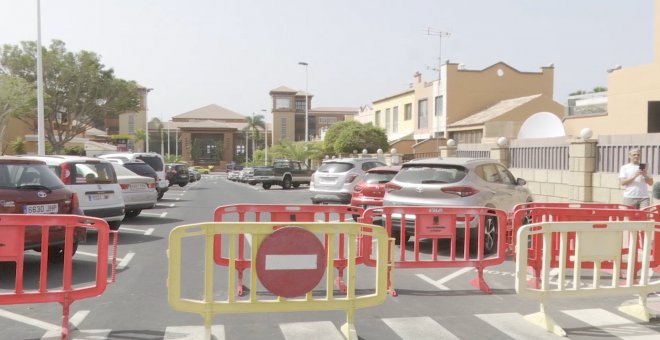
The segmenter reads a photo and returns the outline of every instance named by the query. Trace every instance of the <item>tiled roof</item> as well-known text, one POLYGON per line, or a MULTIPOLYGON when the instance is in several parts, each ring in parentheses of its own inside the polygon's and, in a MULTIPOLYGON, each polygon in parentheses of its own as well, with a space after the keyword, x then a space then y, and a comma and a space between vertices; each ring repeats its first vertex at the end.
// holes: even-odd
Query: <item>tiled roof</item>
POLYGON ((184 128, 195 128, 218 129, 222 128, 237 129, 243 129, 248 123, 221 122, 210 120, 198 120, 194 121, 174 122, 176 121, 163 122, 163 128, 166 130, 172 130, 184 128))
POLYGON ((245 116, 220 106, 215 104, 211 104, 185 113, 174 116, 172 118, 185 119, 245 119, 245 116))
POLYGON ((482 124, 506 113, 541 96, 541 94, 537 94, 531 96, 515 98, 501 101, 493 106, 458 121, 448 125, 448 127, 457 127, 482 124))
POLYGON ((340 113, 352 114, 353 113, 357 114, 359 112, 359 108, 357 107, 316 107, 311 109, 312 112, 322 112, 329 113, 333 112, 340 113))
MULTIPOLYGON (((271 93, 274 92, 288 92, 297 93, 298 91, 285 86, 280 86, 270 91, 271 93)), ((304 96, 304 93, 303 94, 304 96)))

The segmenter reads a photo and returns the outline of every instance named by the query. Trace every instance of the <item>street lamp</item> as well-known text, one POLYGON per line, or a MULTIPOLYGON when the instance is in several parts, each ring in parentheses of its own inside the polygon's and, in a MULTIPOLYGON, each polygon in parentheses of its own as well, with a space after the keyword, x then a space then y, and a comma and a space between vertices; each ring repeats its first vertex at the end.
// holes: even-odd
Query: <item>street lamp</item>
POLYGON ((147 88, 145 89, 144 100, 145 122, 145 145, 146 143, 145 150, 147 152, 149 152, 149 125, 148 116, 147 99, 148 93, 154 89, 152 88, 147 88))
POLYGON ((297 64, 304 66, 305 66, 306 79, 305 84, 305 142, 309 141, 308 136, 308 105, 308 63, 306 62, 300 62, 297 64))
MULTIPOLYGON (((268 136, 267 123, 264 116, 265 137, 264 135, 265 153, 264 151, 265 157, 265 161, 264 165, 268 166, 268 136)), ((265 109, 260 110, 265 113, 267 113, 267 110, 265 109)))

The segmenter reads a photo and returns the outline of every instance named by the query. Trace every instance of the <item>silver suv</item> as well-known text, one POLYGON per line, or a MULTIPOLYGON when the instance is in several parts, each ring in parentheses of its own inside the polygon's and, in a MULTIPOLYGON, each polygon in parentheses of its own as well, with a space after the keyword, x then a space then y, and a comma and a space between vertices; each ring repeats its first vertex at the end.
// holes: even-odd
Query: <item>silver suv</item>
MULTIPOLYGON (((507 168, 498 161, 490 159, 456 158, 431 158, 414 160, 404 164, 399 172, 386 186, 386 191, 383 201, 383 206, 468 206, 491 207, 510 212, 515 205, 532 201, 532 196, 529 190, 525 187, 526 181, 521 178, 515 178, 507 168)), ((496 226, 486 224, 484 251, 489 252, 495 251, 497 236, 496 226)), ((406 224, 408 232, 406 237, 412 235, 414 226, 406 224)), ((414 220, 414 216, 406 216, 406 221, 414 220)), ((393 222, 397 221, 397 216, 392 216, 393 222)), ((470 226, 474 232, 477 226, 470 226)), ((477 240, 475 236, 470 240, 477 240)))
POLYGON ((375 167, 386 166, 385 162, 372 158, 343 158, 324 161, 318 169, 314 173, 311 178, 309 191, 313 194, 311 200, 313 204, 332 203, 346 204, 350 203, 353 187, 362 180, 367 171, 375 167))

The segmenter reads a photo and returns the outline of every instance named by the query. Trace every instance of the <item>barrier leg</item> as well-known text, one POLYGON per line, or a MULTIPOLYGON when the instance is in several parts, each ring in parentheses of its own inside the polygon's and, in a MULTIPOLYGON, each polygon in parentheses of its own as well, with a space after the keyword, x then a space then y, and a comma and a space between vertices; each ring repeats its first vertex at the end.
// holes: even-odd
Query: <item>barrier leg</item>
POLYGON ((487 294, 492 294, 492 291, 489 286, 486 282, 483 276, 483 267, 479 265, 476 267, 477 271, 477 277, 474 278, 469 281, 470 285, 481 290, 482 291, 487 294))
POLYGON ((396 291, 393 286, 393 277, 394 263, 394 259, 393 248, 396 241, 395 238, 388 238, 388 255, 387 257, 388 261, 387 268, 388 266, 387 277, 387 289, 390 296, 395 297, 398 295, 396 291))
POLYGON ((213 314, 212 312, 208 312, 204 314, 204 339, 207 340, 212 340, 212 335, 211 328, 212 324, 213 314))
POLYGON ((64 300, 62 303, 61 301, 63 313, 62 311, 62 317, 61 338, 62 340, 66 340, 68 339, 69 331, 69 314, 70 308, 69 310, 70 303, 68 297, 65 296, 64 300))
POLYGON ((557 335, 564 337, 566 336, 566 332, 559 326, 555 322, 545 311, 545 306, 544 302, 540 302, 540 311, 536 313, 531 314, 524 316, 524 319, 531 323, 557 335))
POLYGON ((347 261, 344 256, 344 234, 339 234, 338 236, 339 238, 338 259, 335 260, 335 266, 338 272, 338 276, 335 279, 334 286, 345 294, 347 290, 345 282, 343 278, 343 272, 347 264, 347 261))
POLYGON ((354 321, 354 309, 351 308, 346 310, 346 315, 347 319, 345 324, 341 326, 341 331, 345 339, 350 340, 358 340, 357 332, 355 328, 354 321))
POLYGON ((649 322, 651 319, 657 316, 649 310, 646 305, 647 298, 645 293, 639 295, 639 303, 636 304, 624 305, 618 307, 619 311, 620 311, 645 322, 649 322))

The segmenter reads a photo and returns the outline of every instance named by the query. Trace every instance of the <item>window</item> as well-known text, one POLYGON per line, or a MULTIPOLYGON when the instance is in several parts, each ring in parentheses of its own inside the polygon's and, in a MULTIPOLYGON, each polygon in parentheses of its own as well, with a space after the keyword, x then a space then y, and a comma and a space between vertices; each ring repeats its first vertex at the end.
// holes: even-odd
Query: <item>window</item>
POLYGON ((442 116, 444 112, 443 107, 444 103, 443 96, 439 96, 435 97, 435 117, 442 116))
POLYGON ((412 104, 408 103, 409 104, 405 104, 404 109, 404 120, 407 121, 412 119, 412 104))
POLYGON ((387 108, 385 112, 385 130, 386 132, 390 131, 390 117, 391 109, 387 108))
POLYGON ((285 118, 281 118, 281 122, 280 135, 280 139, 287 139, 287 119, 285 118))
POLYGON ((275 109, 286 108, 291 108, 291 99, 287 97, 276 97, 275 100, 275 109))
POLYGON ((427 99, 423 99, 418 101, 418 129, 423 129, 428 127, 428 115, 427 106, 428 104, 427 99))
POLYGON ((296 102, 296 110, 299 111, 304 111, 305 109, 305 99, 297 99, 296 102))
POLYGON ((398 106, 393 108, 392 125, 392 132, 397 133, 398 131, 398 106))
POLYGON ((337 118, 335 117, 319 117, 319 124, 322 125, 329 125, 334 124, 337 120, 337 118))
POLYGON ((134 134, 135 132, 135 116, 133 115, 129 115, 128 120, 128 133, 130 134, 134 134))
POLYGON ((379 125, 380 127, 380 110, 379 110, 375 112, 375 118, 374 125, 378 127, 379 125))

